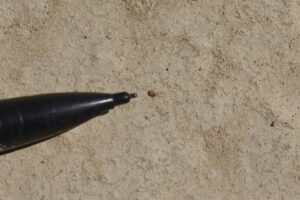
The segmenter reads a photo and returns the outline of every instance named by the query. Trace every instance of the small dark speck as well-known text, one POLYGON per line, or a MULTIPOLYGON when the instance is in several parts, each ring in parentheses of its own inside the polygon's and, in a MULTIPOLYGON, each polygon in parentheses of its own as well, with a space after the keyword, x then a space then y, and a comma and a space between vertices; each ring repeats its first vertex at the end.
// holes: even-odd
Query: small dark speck
POLYGON ((275 127, 275 121, 271 121, 273 122, 269 125, 272 127, 275 127))
POLYGON ((148 120, 148 118, 149 117, 145 116, 145 119, 148 120))
POLYGON ((148 96, 153 97, 157 96, 157 95, 153 90, 149 90, 148 92, 148 96))
POLYGON ((87 39, 87 36, 84 36, 84 39, 87 39))
POLYGON ((43 160, 39 163, 44 164, 46 162, 43 160))
POLYGON ((166 71, 169 71, 168 67, 167 69, 166 67, 166 71))

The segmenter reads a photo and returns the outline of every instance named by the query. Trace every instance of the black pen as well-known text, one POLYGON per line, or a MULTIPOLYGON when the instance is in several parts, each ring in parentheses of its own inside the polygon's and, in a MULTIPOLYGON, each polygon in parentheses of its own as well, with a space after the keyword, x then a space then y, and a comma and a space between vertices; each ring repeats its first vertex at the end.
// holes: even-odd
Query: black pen
POLYGON ((128 94, 126 91, 121 93, 114 94, 92 93, 63 93, 47 94, 15 98, 0 101, 0 154, 2 154, 17 150, 43 141, 49 139, 67 131, 95 117, 108 113, 108 111, 116 106, 127 103, 138 95, 134 94, 128 94))

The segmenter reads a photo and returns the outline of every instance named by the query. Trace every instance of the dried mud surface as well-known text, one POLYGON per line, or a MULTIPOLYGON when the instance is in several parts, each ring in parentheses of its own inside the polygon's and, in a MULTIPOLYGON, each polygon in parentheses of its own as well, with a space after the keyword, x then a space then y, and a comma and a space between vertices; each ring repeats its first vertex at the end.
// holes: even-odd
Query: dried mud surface
POLYGON ((97 118, 63 135, 32 147, 0 157, 0 199, 10 200, 27 199, 66 199, 149 200, 156 199, 189 200, 212 199, 217 200, 262 199, 281 199, 300 200, 300 22, 300 0, 254 0, 250 1, 156 0, 71 0, 9 0, 0 2, 0 98, 52 92, 81 91, 115 92, 122 91, 137 92, 139 97, 127 105, 114 110, 105 116, 97 118), (148 96, 148 90, 156 94, 148 96))

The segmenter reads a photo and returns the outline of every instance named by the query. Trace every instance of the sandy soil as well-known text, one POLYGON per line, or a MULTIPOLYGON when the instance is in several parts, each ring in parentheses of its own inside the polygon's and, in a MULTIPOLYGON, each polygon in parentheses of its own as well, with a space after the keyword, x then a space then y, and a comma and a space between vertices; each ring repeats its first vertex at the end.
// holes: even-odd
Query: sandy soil
POLYGON ((202 200, 279 199, 300 200, 300 4, 300 0, 210 0, 118 0, 7 0, 0 2, 0 98, 52 92, 79 91, 117 92, 122 91, 137 92, 140 96, 129 104, 91 121, 63 135, 38 145, 0 157, 0 200, 7 200, 80 199, 89 200, 202 200), (155 95, 147 96, 150 89, 155 95))

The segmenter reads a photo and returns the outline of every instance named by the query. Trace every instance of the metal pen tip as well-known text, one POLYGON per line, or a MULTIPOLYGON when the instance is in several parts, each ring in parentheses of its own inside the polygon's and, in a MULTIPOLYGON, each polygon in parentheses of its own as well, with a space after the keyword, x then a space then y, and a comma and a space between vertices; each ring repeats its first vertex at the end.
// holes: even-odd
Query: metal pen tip
POLYGON ((133 93, 128 95, 130 96, 128 97, 132 98, 136 98, 137 97, 137 93, 133 93))

